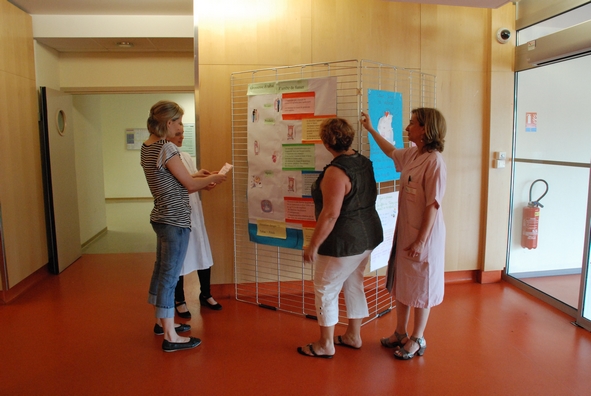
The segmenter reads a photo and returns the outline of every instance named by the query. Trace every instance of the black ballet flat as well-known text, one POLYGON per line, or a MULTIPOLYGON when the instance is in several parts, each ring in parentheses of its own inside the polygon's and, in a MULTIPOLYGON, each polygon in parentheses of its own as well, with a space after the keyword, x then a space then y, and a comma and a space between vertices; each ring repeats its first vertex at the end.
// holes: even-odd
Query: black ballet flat
POLYGON ((184 319, 191 319, 192 316, 191 315, 190 311, 188 310, 185 312, 180 312, 177 307, 178 307, 184 304, 186 305, 186 303, 184 300, 183 302, 177 303, 175 304, 175 308, 176 314, 180 317, 184 319))
POLYGON ((210 297, 205 298, 201 296, 199 298, 201 306, 205 306, 213 310, 218 311, 222 309, 221 303, 220 305, 219 303, 213 304, 209 303, 206 299, 210 297))
POLYGON ((163 339, 162 348, 165 352, 173 352, 183 350, 191 349, 196 347, 201 344, 201 339, 194 337, 190 337, 190 341, 183 343, 174 343, 163 339))
MULTIPOLYGON (((191 326, 186 324, 179 324, 181 325, 175 327, 175 330, 177 334, 189 331, 191 328, 191 326)), ((154 334, 159 335, 163 335, 164 333, 163 327, 159 325, 156 323, 154 326, 154 334)))

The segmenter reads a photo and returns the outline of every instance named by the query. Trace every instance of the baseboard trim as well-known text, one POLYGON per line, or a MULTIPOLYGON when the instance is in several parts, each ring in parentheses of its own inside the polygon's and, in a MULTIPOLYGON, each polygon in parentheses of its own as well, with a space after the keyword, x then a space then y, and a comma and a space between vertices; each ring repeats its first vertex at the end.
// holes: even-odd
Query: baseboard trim
POLYGON ((108 232, 108 228, 106 227, 100 231, 81 245, 82 250, 83 249, 90 244, 108 232))
POLYGON ((50 277, 51 275, 48 269, 48 264, 45 264, 40 268, 36 271, 10 289, 2 291, 0 291, 0 303, 7 304, 13 301, 17 298, 23 294, 29 289, 44 280, 50 277))
POLYGON ((469 283, 477 282, 476 270, 466 270, 462 271, 445 272, 444 276, 445 278, 445 284, 469 283))
POLYGON ((445 272, 445 284, 470 283, 477 283, 484 284, 497 283, 501 281, 502 274, 502 270, 493 271, 471 270, 467 270, 463 271, 445 272))
POLYGON ((497 283, 501 281, 502 277, 502 270, 492 271, 486 271, 478 270, 477 273, 477 282, 483 284, 497 283))
POLYGON ((116 198, 105 198, 105 202, 107 203, 128 202, 152 202, 155 200, 151 197, 120 197, 116 198))
POLYGON ((213 295, 217 297, 224 298, 235 298, 235 285, 233 284, 212 284, 210 287, 212 294, 213 295))

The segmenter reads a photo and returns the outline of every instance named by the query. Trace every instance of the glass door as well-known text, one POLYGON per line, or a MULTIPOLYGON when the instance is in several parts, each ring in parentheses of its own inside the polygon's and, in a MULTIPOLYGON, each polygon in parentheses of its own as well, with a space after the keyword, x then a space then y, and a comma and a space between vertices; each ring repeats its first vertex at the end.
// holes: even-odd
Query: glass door
POLYGON ((590 264, 591 242, 591 178, 590 176, 589 202, 588 200, 587 217, 585 247, 581 286, 581 297, 579 303, 579 313, 577 317, 577 324, 590 331, 591 331, 591 269, 590 264))
POLYGON ((591 113, 587 105, 591 102, 591 81, 588 77, 588 72, 591 68, 591 56, 587 56, 519 72, 515 75, 517 92, 513 168, 511 227, 507 267, 508 278, 525 287, 534 294, 574 317, 579 306, 584 259, 589 249, 587 221, 589 194, 589 177, 591 154, 591 113))

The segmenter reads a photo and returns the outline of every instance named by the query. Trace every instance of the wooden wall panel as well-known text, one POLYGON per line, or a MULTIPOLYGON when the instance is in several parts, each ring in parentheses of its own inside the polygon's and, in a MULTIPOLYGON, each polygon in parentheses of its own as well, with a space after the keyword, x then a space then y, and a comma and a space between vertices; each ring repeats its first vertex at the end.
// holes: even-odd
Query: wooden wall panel
MULTIPOLYGON (((200 129, 201 141, 200 154, 201 158, 200 167, 211 171, 218 170, 227 162, 232 163, 232 141, 230 91, 230 76, 232 69, 227 66, 213 66, 201 65, 200 70, 200 112, 201 116, 200 129)), ((233 220, 232 171, 226 182, 219 185, 212 191, 205 191, 201 193, 205 221, 212 250, 215 265, 212 274, 212 283, 233 283, 233 220)))
POLYGON ((446 254, 446 271, 473 270, 479 268, 481 237, 483 170, 483 134, 486 128, 484 119, 486 112, 485 106, 487 69, 487 42, 488 10, 465 7, 448 7, 429 5, 421 5, 421 71, 436 75, 438 84, 437 95, 437 107, 446 118, 448 128, 445 149, 443 153, 447 165, 448 177, 446 193, 443 204, 444 216, 447 229, 446 254))
POLYGON ((0 0, 0 70, 12 74, 35 80, 35 65, 29 61, 33 55, 32 24, 32 20, 30 16, 11 4, 4 0, 0 0))
POLYGON ((199 34, 200 62, 204 64, 237 65, 253 64, 262 67, 267 67, 306 63, 310 63, 310 43, 311 39, 310 0, 289 0, 258 2, 253 5, 250 13, 248 9, 241 15, 239 10, 229 10, 237 7, 238 3, 221 0, 216 3, 215 12, 211 12, 212 4, 203 4, 204 9, 197 8, 197 12, 207 16, 199 19, 199 34), (223 13, 219 11, 222 7, 230 11, 223 13))
POLYGON ((9 288, 17 284, 47 263, 47 247, 41 171, 38 119, 38 104, 34 72, 34 62, 31 17, 7 2, 3 0, 0 3, 0 59, 0 129, 0 157, 2 162, 0 168, 0 198, 2 213, 6 262, 9 288))
MULTIPOLYGON (((506 70, 507 62, 511 62, 511 45, 498 49, 494 57, 491 51, 493 15, 503 15, 494 19, 495 25, 514 18, 514 5, 510 4, 497 11, 467 7, 455 7, 388 2, 377 0, 279 0, 273 2, 277 16, 275 20, 239 19, 229 16, 203 20, 199 27, 201 90, 200 95, 202 164, 206 166, 228 160, 231 153, 231 131, 230 74, 235 71, 254 70, 269 67, 351 59, 365 59, 418 70, 437 75, 437 102, 448 123, 448 133, 444 155, 448 168, 448 183, 444 206, 444 215, 448 229, 446 271, 486 269, 483 263, 486 226, 489 134, 491 117, 501 116, 496 133, 511 134, 512 114, 491 112, 491 68, 506 70)), ((231 187, 228 183, 210 195, 203 193, 203 206, 217 269, 213 271, 214 283, 232 283, 233 257, 231 187)), ((505 84, 498 87, 495 97, 513 95, 512 86, 505 84)), ((504 258, 504 249, 492 253, 496 262, 504 258)))
POLYGON ((437 74, 438 87, 437 96, 437 106, 447 120, 447 131, 445 148, 443 154, 446 162, 448 175, 446 192, 443 203, 444 217, 447 229, 446 254, 446 271, 470 270, 477 269, 479 258, 481 215, 483 210, 482 199, 483 176, 482 172, 483 162, 483 133, 485 127, 481 111, 475 110, 483 106, 485 99, 483 95, 486 85, 486 72, 482 71, 475 72, 438 70, 426 72, 437 74))
POLYGON ((415 4, 387 2, 370 0, 345 0, 341 1, 313 1, 312 46, 312 54, 313 62, 332 61, 354 59, 366 59, 405 68, 420 68, 420 5, 415 4))
POLYGON ((267 2, 272 8, 271 14, 273 18, 257 23, 256 38, 257 58, 249 59, 250 63, 277 66, 278 57, 282 65, 286 65, 309 62, 310 44, 310 26, 311 20, 309 11, 312 0, 293 0, 289 1, 283 1, 267 2))
POLYGON ((450 70, 482 71, 487 69, 489 33, 489 10, 472 7, 449 7, 429 5, 421 5, 421 69, 450 70))

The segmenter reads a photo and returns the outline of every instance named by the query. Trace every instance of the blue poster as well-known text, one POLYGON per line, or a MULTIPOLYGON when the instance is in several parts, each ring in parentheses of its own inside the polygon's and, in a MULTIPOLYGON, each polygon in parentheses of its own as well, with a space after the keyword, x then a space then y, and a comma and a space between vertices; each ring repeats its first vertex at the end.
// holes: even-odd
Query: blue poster
MULTIPOLYGON (((373 127, 378 133, 389 141, 397 148, 403 148, 403 141, 402 130, 403 126, 402 115, 402 94, 395 92, 368 89, 368 100, 369 114, 373 127)), ((371 135, 372 134, 368 134, 370 146, 370 158, 373 163, 376 181, 379 183, 389 181, 400 179, 400 173, 395 171, 393 160, 383 153, 371 135)))

